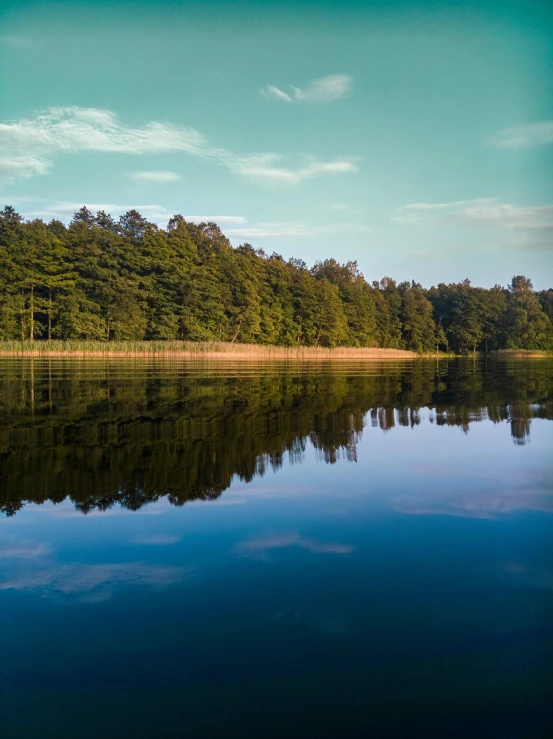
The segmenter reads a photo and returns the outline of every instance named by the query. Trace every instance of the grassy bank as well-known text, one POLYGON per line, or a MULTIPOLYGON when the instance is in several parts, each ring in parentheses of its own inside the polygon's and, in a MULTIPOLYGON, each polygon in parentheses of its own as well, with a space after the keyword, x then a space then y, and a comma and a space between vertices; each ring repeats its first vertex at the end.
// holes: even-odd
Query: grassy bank
POLYGON ((242 344, 223 342, 151 341, 112 341, 108 342, 92 341, 69 340, 65 341, 0 341, 0 356, 93 357, 140 357, 247 360, 272 360, 276 359, 311 360, 329 359, 334 360, 387 360, 412 359, 418 357, 414 352, 394 349, 341 347, 332 349, 321 347, 288 347, 242 344))

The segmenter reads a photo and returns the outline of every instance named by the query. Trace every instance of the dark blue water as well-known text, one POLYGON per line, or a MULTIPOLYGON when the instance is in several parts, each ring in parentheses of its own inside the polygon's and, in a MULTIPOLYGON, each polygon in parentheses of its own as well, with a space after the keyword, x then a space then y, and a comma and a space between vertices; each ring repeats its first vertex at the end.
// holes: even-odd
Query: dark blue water
POLYGON ((382 737, 548 737, 553 731, 553 364, 545 363, 420 362, 402 365, 247 366, 4 360, 0 363, 0 652, 0 737, 382 737))

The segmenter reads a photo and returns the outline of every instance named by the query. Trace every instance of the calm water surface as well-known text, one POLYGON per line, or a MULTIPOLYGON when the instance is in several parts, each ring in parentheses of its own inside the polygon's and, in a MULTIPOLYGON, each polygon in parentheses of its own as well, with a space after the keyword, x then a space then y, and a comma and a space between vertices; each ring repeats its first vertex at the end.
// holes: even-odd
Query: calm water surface
POLYGON ((0 732, 2 738, 168 737, 547 737, 553 734, 553 363, 547 361, 502 363, 426 362, 386 365, 252 365, 8 359, 0 360, 0 732))

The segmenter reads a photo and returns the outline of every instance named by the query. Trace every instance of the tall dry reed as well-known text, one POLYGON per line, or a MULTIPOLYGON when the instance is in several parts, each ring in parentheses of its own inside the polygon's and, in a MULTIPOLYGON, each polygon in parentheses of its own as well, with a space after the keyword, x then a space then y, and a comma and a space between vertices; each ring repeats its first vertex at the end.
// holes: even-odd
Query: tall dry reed
POLYGON ((268 345, 256 345, 209 341, 205 342, 173 341, 111 341, 54 340, 50 341, 0 341, 0 356, 50 356, 109 357, 113 356, 130 357, 183 357, 190 358, 267 359, 327 359, 362 360, 411 359, 417 356, 414 352, 402 350, 365 347, 361 348, 343 347, 334 348, 297 346, 287 347, 268 345))

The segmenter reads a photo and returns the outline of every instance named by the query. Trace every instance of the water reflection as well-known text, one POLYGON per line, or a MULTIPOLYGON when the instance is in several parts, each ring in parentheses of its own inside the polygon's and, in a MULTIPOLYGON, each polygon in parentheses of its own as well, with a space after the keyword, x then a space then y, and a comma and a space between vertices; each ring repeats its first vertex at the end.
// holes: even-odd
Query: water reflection
POLYGON ((279 470, 286 457, 291 464, 303 461, 308 442, 314 447, 320 460, 333 465, 340 457, 352 462, 358 460, 359 442, 366 424, 388 432, 397 427, 415 428, 427 422, 439 427, 457 426, 466 434, 474 422, 504 423, 516 445, 524 445, 529 439, 532 418, 553 419, 553 364, 549 362, 506 363, 424 362, 379 366, 329 365, 246 365, 99 361, 0 360, 0 509, 11 516, 27 503, 59 502, 69 497, 78 511, 106 510, 116 503, 133 511, 164 496, 175 506, 196 499, 217 499, 230 485, 235 476, 247 483, 268 469, 279 470))

